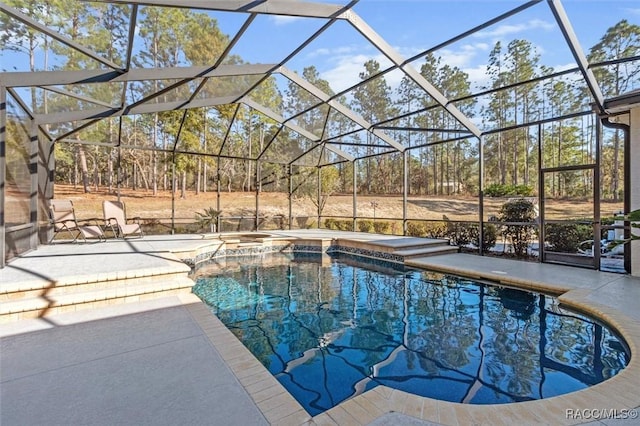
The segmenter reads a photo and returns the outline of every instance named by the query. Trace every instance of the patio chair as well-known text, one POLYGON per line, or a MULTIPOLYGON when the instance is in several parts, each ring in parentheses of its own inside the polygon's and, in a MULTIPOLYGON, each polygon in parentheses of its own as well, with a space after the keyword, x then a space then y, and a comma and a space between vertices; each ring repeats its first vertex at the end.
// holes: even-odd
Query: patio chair
POLYGON ((66 234, 70 237, 71 242, 76 242, 80 236, 85 243, 87 239, 93 238, 97 238, 101 241, 107 241, 102 229, 98 224, 92 225, 87 223, 95 221, 97 224, 97 219, 90 219, 79 222, 76 218, 73 204, 71 200, 59 200, 51 199, 49 202, 49 214, 50 222, 53 227, 54 234, 49 241, 49 244, 55 239, 57 235, 66 234))
POLYGON ((110 227, 117 238, 125 238, 128 236, 133 235, 142 238, 144 234, 138 217, 127 220, 125 205, 123 202, 115 201, 103 201, 103 209, 105 224, 110 227))

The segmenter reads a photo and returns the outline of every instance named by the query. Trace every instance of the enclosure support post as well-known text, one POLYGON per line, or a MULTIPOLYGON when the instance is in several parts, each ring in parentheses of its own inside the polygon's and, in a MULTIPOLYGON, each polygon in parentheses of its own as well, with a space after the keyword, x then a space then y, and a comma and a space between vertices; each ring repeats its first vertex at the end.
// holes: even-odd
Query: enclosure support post
POLYGON ((292 228, 292 222, 293 218, 292 211, 292 202, 293 182, 293 178, 292 169, 293 165, 289 164, 288 164, 287 168, 288 178, 288 216, 289 230, 293 229, 292 228))
POLYGON ((255 171, 255 224, 254 228, 256 231, 259 230, 259 204, 260 182, 260 162, 256 160, 255 171))
POLYGON ((176 184, 175 177, 175 153, 173 153, 172 156, 171 182, 171 235, 175 234, 175 189, 176 184))
POLYGON ((6 139, 7 135, 6 128, 6 113, 7 109, 6 104, 6 87, 0 84, 0 267, 4 268, 6 264, 6 260, 5 223, 5 210, 6 182, 6 139))
POLYGON ((38 230, 40 241, 44 244, 50 241, 53 236, 53 227, 49 224, 48 217, 48 201, 52 199, 54 194, 55 166, 55 149, 54 144, 50 138, 44 136, 38 140, 38 195, 40 206, 39 206, 42 222, 47 224, 38 230))
POLYGON ((357 163, 354 159, 353 164, 353 172, 352 181, 353 189, 352 187, 353 192, 352 203, 353 225, 353 230, 356 231, 357 219, 356 220, 357 212, 357 163))
POLYGON ((407 229, 407 196, 408 166, 407 168, 408 160, 408 152, 406 149, 403 153, 403 209, 402 232, 402 236, 406 235, 407 229))
POLYGON ((484 255, 484 145, 484 137, 478 137, 479 164, 478 183, 479 187, 478 198, 479 230, 478 235, 478 249, 480 256, 484 255))
POLYGON ((542 134, 543 131, 541 122, 538 125, 537 149, 538 163, 538 207, 539 205, 538 221, 539 230, 538 237, 538 248, 539 262, 543 262, 545 257, 545 243, 546 239, 544 223, 545 225, 545 183, 543 169, 542 134))
MULTIPOLYGON (((593 195, 594 219, 593 218, 594 248, 593 252, 594 258, 594 265, 596 270, 600 270, 601 264, 601 250, 599 250, 601 238, 601 210, 600 201, 601 197, 600 190, 600 166, 602 135, 602 124, 600 120, 596 119, 596 141, 595 164, 594 174, 593 195), (599 247, 596 251, 595 247, 599 247)), ((628 156, 627 151, 623 155, 628 156)))
POLYGON ((117 150, 117 176, 116 187, 117 201, 120 202, 121 200, 121 190, 120 192, 122 178, 122 174, 121 151, 121 147, 122 146, 118 145, 117 150))
POLYGON ((320 229, 321 211, 321 207, 320 209, 321 203, 321 167, 318 166, 317 169, 317 228, 320 229))
POLYGON ((38 152, 39 148, 38 143, 38 127, 33 118, 31 118, 30 143, 30 157, 29 161, 30 179, 30 215, 29 222, 32 227, 29 238, 29 249, 36 249, 38 245, 38 163, 38 152))
MULTIPOLYGON (((220 159, 218 156, 216 159, 217 172, 216 170, 216 184, 217 188, 216 201, 216 210, 221 213, 221 192, 220 169, 220 159)), ((220 232, 222 231, 221 226, 221 214, 218 214, 217 221, 217 231, 220 232)))

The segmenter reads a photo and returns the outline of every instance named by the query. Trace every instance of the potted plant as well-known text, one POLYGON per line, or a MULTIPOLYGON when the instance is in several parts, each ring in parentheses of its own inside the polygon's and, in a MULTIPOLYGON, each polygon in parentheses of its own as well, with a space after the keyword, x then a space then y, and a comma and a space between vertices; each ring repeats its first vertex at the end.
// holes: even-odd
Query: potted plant
POLYGON ((209 228, 210 232, 212 233, 216 231, 217 224, 221 211, 217 210, 212 207, 203 209, 203 212, 196 212, 196 223, 203 229, 209 228))

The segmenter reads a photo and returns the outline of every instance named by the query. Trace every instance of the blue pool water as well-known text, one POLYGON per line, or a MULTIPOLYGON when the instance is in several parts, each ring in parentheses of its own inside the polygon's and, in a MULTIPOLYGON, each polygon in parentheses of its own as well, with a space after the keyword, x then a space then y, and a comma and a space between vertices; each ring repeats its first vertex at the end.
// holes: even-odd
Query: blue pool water
POLYGON ((289 261, 243 262, 216 275, 198 278, 193 290, 221 320, 311 414, 315 415, 380 384, 423 396, 449 401, 479 404, 504 403, 545 398, 585 388, 615 375, 627 365, 629 356, 626 345, 606 327, 587 317, 561 308, 553 297, 485 284, 459 277, 370 261, 364 262, 351 256, 339 255, 328 262, 314 256, 295 257, 289 261))

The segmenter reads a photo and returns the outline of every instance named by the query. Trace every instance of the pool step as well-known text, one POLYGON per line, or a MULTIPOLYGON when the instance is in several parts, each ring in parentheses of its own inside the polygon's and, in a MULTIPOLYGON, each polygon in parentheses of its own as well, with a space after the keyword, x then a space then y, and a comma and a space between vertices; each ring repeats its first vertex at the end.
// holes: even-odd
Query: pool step
POLYGON ((338 245, 386 253, 406 258, 421 256, 431 256, 445 254, 455 253, 459 251, 458 246, 451 246, 448 239, 439 239, 404 237, 356 242, 350 241, 338 241, 338 245))
POLYGON ((424 257, 455 253, 459 252, 459 246, 443 245, 435 245, 429 247, 415 248, 403 250, 397 250, 393 252, 393 254, 404 257, 405 259, 419 257, 424 257))

